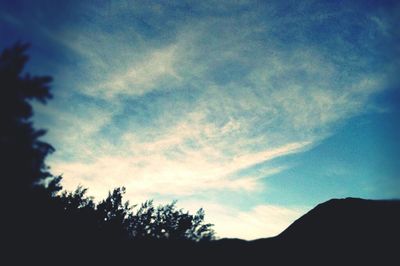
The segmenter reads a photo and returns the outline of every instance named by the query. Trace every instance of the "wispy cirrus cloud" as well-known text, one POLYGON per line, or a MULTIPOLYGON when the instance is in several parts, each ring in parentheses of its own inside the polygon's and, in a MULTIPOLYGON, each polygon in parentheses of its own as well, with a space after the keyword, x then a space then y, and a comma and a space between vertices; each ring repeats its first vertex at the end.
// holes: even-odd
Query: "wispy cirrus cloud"
POLYGON ((252 193, 259 200, 245 211, 234 208, 218 197, 209 206, 214 218, 224 225, 218 228, 221 235, 253 238, 275 234, 296 217, 300 212, 281 206, 265 204, 259 195, 268 188, 268 177, 291 168, 285 163, 273 164, 275 159, 307 151, 335 132, 337 126, 374 107, 371 98, 385 88, 388 65, 381 62, 377 41, 379 36, 388 36, 389 28, 387 20, 380 14, 368 15, 337 8, 334 12, 324 8, 314 8, 311 2, 296 3, 291 14, 278 2, 268 5, 254 5, 245 1, 236 2, 206 1, 188 5, 180 2, 145 4, 136 1, 129 5, 118 1, 102 6, 81 6, 75 21, 56 31, 46 30, 46 36, 69 51, 70 68, 58 68, 58 76, 64 81, 63 88, 55 91, 56 101, 49 108, 37 110, 42 123, 51 128, 48 140, 55 145, 57 152, 49 161, 54 173, 65 175, 64 186, 70 190, 80 184, 88 187, 91 194, 101 198, 115 186, 127 186, 129 199, 136 201, 152 198, 193 199, 201 195, 229 192, 238 197, 252 193), (262 223, 268 217, 273 217, 271 223, 262 223), (243 235, 232 235, 230 231, 243 232, 243 235), (218 214, 222 204, 227 209, 218 214), (351 33, 349 25, 358 30, 351 33))
POLYGON ((175 70, 177 48, 173 45, 162 49, 152 51, 147 55, 138 63, 128 67, 127 69, 117 70, 115 74, 111 71, 98 86, 92 84, 92 86, 85 88, 85 92, 92 96, 109 98, 115 95, 120 95, 139 96, 160 87, 161 84, 171 83, 180 78, 175 70))
MULTIPOLYGON (((80 149, 97 151, 92 160, 98 162, 88 165, 57 163, 54 167, 67 175, 74 168, 73 176, 86 176, 95 180, 97 169, 100 176, 106 174, 105 166, 110 167, 110 176, 134 174, 139 179, 143 176, 151 175, 165 183, 172 182, 172 172, 181 179, 194 175, 186 169, 195 169, 199 174, 186 180, 198 180, 200 175, 207 181, 224 177, 246 167, 250 167, 276 157, 292 153, 312 144, 330 133, 330 128, 338 122, 358 113, 366 106, 369 95, 379 91, 381 79, 368 70, 355 73, 350 76, 343 72, 341 64, 335 61, 335 55, 316 47, 311 50, 301 44, 297 47, 278 46, 282 42, 270 33, 271 27, 267 21, 261 22, 258 12, 250 11, 235 17, 215 17, 204 20, 199 18, 186 25, 175 27, 176 36, 160 46, 141 47, 137 49, 125 44, 112 44, 111 39, 123 39, 127 32, 121 32, 101 34, 103 41, 98 42, 96 38, 88 38, 75 32, 78 42, 71 47, 85 58, 84 70, 89 73, 88 81, 79 86, 79 92, 118 106, 117 110, 101 111, 94 115, 89 114, 69 119, 83 128, 99 127, 76 135, 97 141, 79 141, 80 149), (101 141, 97 134, 105 128, 122 126, 113 118, 129 107, 129 101, 121 101, 114 97, 135 97, 145 111, 159 115, 151 127, 143 131, 140 124, 133 125, 128 120, 143 115, 139 112, 126 115, 126 131, 139 131, 129 139, 129 134, 118 134, 111 137, 121 145, 113 147, 108 139, 101 141), (173 94, 188 94, 171 104, 166 102, 172 99, 163 99, 163 94, 141 99, 153 91, 166 91, 173 94), (146 162, 140 167, 129 167, 130 162, 137 161, 127 146, 147 156, 146 162), (185 104, 180 112, 168 110, 166 106, 180 106, 191 98, 196 98, 189 104, 185 104), (179 156, 198 163, 190 164, 184 160, 177 164, 179 156), (224 164, 207 165, 210 158, 224 164), (271 37, 270 42, 260 42, 259 37, 271 37), (142 56, 130 56, 140 50, 144 52, 142 56), (109 65, 104 58, 112 58, 109 65), (115 161, 119 154, 124 155, 115 161), (194 120, 193 114, 199 116, 194 120), (205 172, 201 169, 212 169, 205 172)), ((291 22, 290 18, 282 18, 283 22, 279 20, 270 21, 272 25, 291 22)), ((71 138, 72 134, 67 132, 58 134, 61 140, 71 138)), ((353 66, 364 67, 363 62, 355 62, 353 66)), ((73 141, 66 142, 72 145, 64 148, 74 150, 73 141)), ((127 31, 139 35, 135 27, 127 31)), ((253 187, 254 179, 249 179, 249 187, 253 187)), ((133 177, 126 177, 127 182, 132 182, 133 177)), ((227 187, 238 187, 236 185, 223 184, 227 187)), ((223 187, 220 183, 214 182, 216 187, 223 187)), ((93 28, 102 33, 102 28, 93 28)))
POLYGON ((309 142, 290 143, 274 148, 270 148, 257 152, 244 149, 245 143, 241 145, 228 147, 223 143, 228 134, 236 128, 229 122, 220 128, 216 128, 215 125, 191 121, 174 125, 173 129, 148 139, 140 135, 130 134, 125 134, 121 143, 118 147, 107 145, 98 140, 92 144, 103 147, 96 150, 101 152, 91 155, 91 160, 84 162, 65 162, 59 161, 53 163, 54 171, 62 173, 68 176, 75 176, 80 178, 65 180, 65 186, 72 189, 78 182, 93 189, 93 193, 103 197, 114 184, 124 185, 136 195, 153 196, 158 194, 169 195, 173 197, 186 196, 214 190, 252 191, 262 189, 262 179, 270 174, 274 174, 284 169, 284 167, 277 167, 251 173, 241 174, 239 172, 252 166, 289 154, 299 152, 309 147, 309 142))
MULTIPOLYGON (((95 32, 89 33, 93 38, 83 35, 71 43, 65 42, 85 59, 84 70, 89 76, 79 87, 79 93, 104 101, 105 106, 115 106, 83 114, 71 119, 64 115, 65 124, 74 129, 81 127, 83 131, 58 131, 57 135, 65 150, 84 150, 89 159, 83 162, 71 158, 66 162, 56 158, 52 164, 54 170, 68 176, 64 184, 71 188, 79 183, 90 186, 95 194, 103 194, 114 185, 124 185, 141 195, 150 197, 158 193, 170 195, 187 195, 213 189, 244 190, 262 189, 263 183, 259 176, 237 176, 239 171, 278 157, 305 150, 328 135, 335 124, 359 113, 368 104, 368 97, 382 88, 380 75, 373 75, 368 71, 348 75, 335 60, 335 55, 318 48, 308 49, 300 42, 298 47, 279 47, 280 40, 268 33, 273 29, 266 23, 253 27, 258 20, 258 14, 251 11, 236 17, 215 17, 207 20, 197 19, 186 25, 176 27, 176 36, 162 45, 151 45, 145 48, 140 41, 137 48, 123 42, 109 49, 112 39, 125 40, 121 32, 100 34, 95 32), (130 107, 130 96, 153 116, 147 117, 140 112, 127 114, 130 107), (108 130, 121 127, 121 132, 111 135, 108 130), (138 120, 139 115, 150 121, 150 126, 138 120), (259 38, 266 36, 270 38, 270 42, 260 42, 259 38), (122 113, 126 116, 122 121, 114 119, 122 113), (155 91, 161 92, 148 98, 148 94, 155 91), (172 98, 165 98, 165 93, 170 94, 172 98), (140 50, 141 56, 133 55, 140 50)), ((287 166, 280 166, 270 173, 282 170, 287 166)), ((129 29, 135 36, 140 35, 135 29, 129 29)), ((352 65, 363 67, 363 63, 359 62, 352 65)), ((280 24, 279 19, 270 25, 280 24)))

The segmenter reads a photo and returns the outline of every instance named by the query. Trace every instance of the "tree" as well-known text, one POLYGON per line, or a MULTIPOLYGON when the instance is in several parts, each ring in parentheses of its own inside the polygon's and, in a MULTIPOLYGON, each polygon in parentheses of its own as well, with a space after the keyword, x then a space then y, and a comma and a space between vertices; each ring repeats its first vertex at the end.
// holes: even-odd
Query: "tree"
POLYGON ((0 86, 2 95, 0 98, 0 122, 2 130, 0 132, 0 160, 2 164, 2 176, 7 188, 12 187, 27 190, 33 185, 40 183, 51 176, 44 161, 47 155, 54 151, 52 146, 40 140, 40 137, 44 135, 46 131, 42 129, 37 130, 33 128, 31 120, 33 113, 30 101, 35 100, 45 104, 52 96, 49 90, 49 85, 51 78, 47 76, 32 76, 22 73, 24 66, 28 59, 26 52, 29 45, 20 43, 16 43, 13 47, 4 50, 0 56, 0 86))
POLYGON ((145 202, 134 212, 136 205, 131 207, 128 201, 123 202, 123 194, 127 191, 123 188, 117 188, 110 192, 107 198, 99 203, 96 208, 98 223, 101 230, 109 236, 114 238, 118 236, 135 240, 180 240, 201 241, 213 239, 214 235, 211 224, 204 224, 204 212, 201 208, 194 216, 180 209, 176 209, 176 203, 175 201, 170 204, 154 207, 153 202, 150 200, 145 202))
POLYGON ((129 222, 128 218, 130 214, 131 208, 128 202, 123 203, 122 200, 123 195, 125 192, 125 188, 123 187, 121 188, 117 188, 110 192, 107 198, 101 201, 97 206, 96 211, 98 219, 98 224, 102 232, 106 237, 116 239, 114 238, 124 239, 129 237, 129 222))
POLYGON ((155 208, 152 201, 145 201, 134 215, 130 217, 131 232, 135 238, 171 240, 182 240, 201 241, 213 239, 214 233, 212 229, 212 224, 204 224, 204 212, 201 208, 194 216, 180 209, 176 209, 176 201, 166 205, 161 205, 155 208))
POLYGON ((55 228, 54 224, 58 217, 53 211, 56 204, 50 200, 55 193, 61 189, 60 182, 61 177, 53 177, 49 172, 45 162, 46 156, 54 151, 51 145, 40 140, 45 133, 44 129, 34 129, 31 118, 33 114, 31 101, 35 100, 44 104, 52 97, 49 85, 52 79, 47 76, 33 76, 23 73, 24 67, 28 59, 26 52, 28 44, 17 43, 10 48, 3 51, 0 55, 0 158, 0 173, 2 184, 1 188, 2 227, 4 231, 3 238, 10 250, 5 252, 9 255, 16 251, 15 246, 27 253, 33 250, 38 239, 44 240, 40 244, 45 246, 57 236, 54 232, 55 228), (48 184, 47 188, 42 187, 44 183, 48 184))

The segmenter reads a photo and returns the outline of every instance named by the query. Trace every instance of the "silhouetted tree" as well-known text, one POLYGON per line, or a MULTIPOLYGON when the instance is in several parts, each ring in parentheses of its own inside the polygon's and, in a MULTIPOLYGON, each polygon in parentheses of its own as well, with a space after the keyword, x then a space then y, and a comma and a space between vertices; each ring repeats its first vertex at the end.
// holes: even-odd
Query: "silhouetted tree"
POLYGON ((115 238, 124 239, 129 237, 129 226, 128 217, 130 213, 131 208, 128 202, 123 203, 122 198, 125 192, 125 188, 117 188, 110 192, 107 198, 103 200, 97 205, 96 212, 98 216, 98 224, 100 229, 105 236, 109 238, 115 238))
POLYGON ((204 212, 201 208, 194 216, 180 209, 176 209, 176 202, 162 206, 162 205, 155 208, 152 201, 146 201, 131 218, 131 233, 137 238, 145 238, 169 240, 184 240, 201 241, 213 239, 214 231, 211 229, 212 225, 204 223, 204 212))
POLYGON ((47 76, 32 76, 23 73, 24 66, 28 59, 26 54, 27 44, 17 43, 12 47, 3 51, 0 56, 0 84, 1 88, 0 107, 0 122, 1 126, 0 137, 0 156, 2 176, 2 182, 8 184, 2 188, 8 188, 12 187, 25 190, 30 187, 43 181, 47 178, 51 176, 44 161, 47 155, 54 151, 53 147, 47 143, 43 142, 39 138, 45 134, 45 130, 37 130, 33 128, 31 118, 33 114, 32 107, 29 101, 34 100, 44 103, 53 96, 49 91, 49 85, 51 78, 47 76))
POLYGON ((50 197, 62 188, 59 184, 60 177, 53 178, 45 164, 45 157, 54 150, 52 146, 39 139, 45 134, 45 130, 38 130, 33 127, 31 119, 33 114, 31 101, 36 100, 44 104, 51 96, 49 90, 50 76, 32 76, 23 73, 24 66, 28 59, 26 54, 27 44, 17 43, 10 48, 3 51, 0 55, 0 133, 1 191, 2 223, 5 230, 3 237, 9 248, 16 246, 30 250, 34 239, 42 237, 45 243, 45 235, 51 236, 52 224, 56 219, 52 212, 53 202, 49 202, 50 197), (42 185, 46 182, 50 185, 45 190, 42 185))
POLYGON ((72 193, 63 192, 60 197, 64 205, 64 209, 73 214, 95 212, 96 226, 105 237, 115 239, 152 240, 182 240, 201 241, 213 239, 214 235, 211 224, 204 223, 204 212, 201 208, 194 216, 180 209, 176 209, 176 201, 170 204, 154 207, 153 201, 146 201, 134 212, 135 206, 130 206, 129 201, 123 202, 123 196, 126 191, 124 187, 114 189, 106 199, 102 200, 99 204, 95 205, 92 198, 84 196, 87 190, 79 187, 72 193))

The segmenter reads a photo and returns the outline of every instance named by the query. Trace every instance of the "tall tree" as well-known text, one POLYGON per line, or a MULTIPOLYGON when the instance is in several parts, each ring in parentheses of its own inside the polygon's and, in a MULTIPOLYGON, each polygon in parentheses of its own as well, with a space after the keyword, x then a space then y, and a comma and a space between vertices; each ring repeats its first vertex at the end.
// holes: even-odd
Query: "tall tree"
POLYGON ((44 161, 47 155, 54 150, 52 146, 40 140, 40 137, 45 134, 45 130, 41 129, 34 129, 31 120, 33 113, 31 104, 31 100, 36 100, 42 103, 46 103, 52 96, 49 90, 49 85, 51 81, 51 77, 47 76, 31 76, 22 72, 28 59, 26 51, 29 45, 18 43, 12 47, 3 51, 0 56, 0 124, 2 129, 0 132, 0 151, 1 175, 3 184, 2 189, 7 193, 12 188, 26 192, 31 186, 39 183, 51 176, 44 161))
POLYGON ((55 150, 51 145, 40 140, 45 133, 44 129, 34 129, 32 121, 33 112, 31 102, 35 100, 44 103, 52 97, 49 85, 52 79, 47 76, 32 76, 23 72, 28 58, 26 51, 29 45, 17 43, 10 48, 4 50, 0 55, 0 157, 1 197, 0 204, 2 211, 2 227, 4 231, 3 238, 11 252, 5 252, 11 254, 19 250, 30 251, 34 253, 32 248, 39 239, 47 240, 40 244, 49 245, 48 239, 55 239, 54 232, 57 216, 53 211, 53 202, 49 201, 52 195, 62 188, 59 184, 60 178, 53 179, 45 163, 46 156, 55 150), (48 182, 50 190, 45 188, 41 184, 48 182))

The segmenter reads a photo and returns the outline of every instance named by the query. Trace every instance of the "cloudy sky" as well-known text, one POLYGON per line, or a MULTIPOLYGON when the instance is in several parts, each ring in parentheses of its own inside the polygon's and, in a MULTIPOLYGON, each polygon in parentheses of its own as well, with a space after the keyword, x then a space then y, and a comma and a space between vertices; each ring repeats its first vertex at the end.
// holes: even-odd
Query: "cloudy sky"
POLYGON ((57 151, 47 159, 54 175, 63 174, 63 186, 71 191, 78 185, 89 187, 89 194, 101 199, 114 187, 123 186, 127 188, 126 198, 136 204, 150 198, 161 204, 177 199, 178 206, 193 211, 204 206, 207 221, 214 223, 218 236, 251 239, 276 235, 316 204, 331 198, 353 197, 374 198, 400 198, 400 173, 399 72, 399 5, 394 1, 126 1, 0 1, 0 49, 20 40, 32 43, 28 71, 34 74, 52 75, 54 100, 45 106, 35 105, 35 125, 49 129, 46 139, 57 151))

